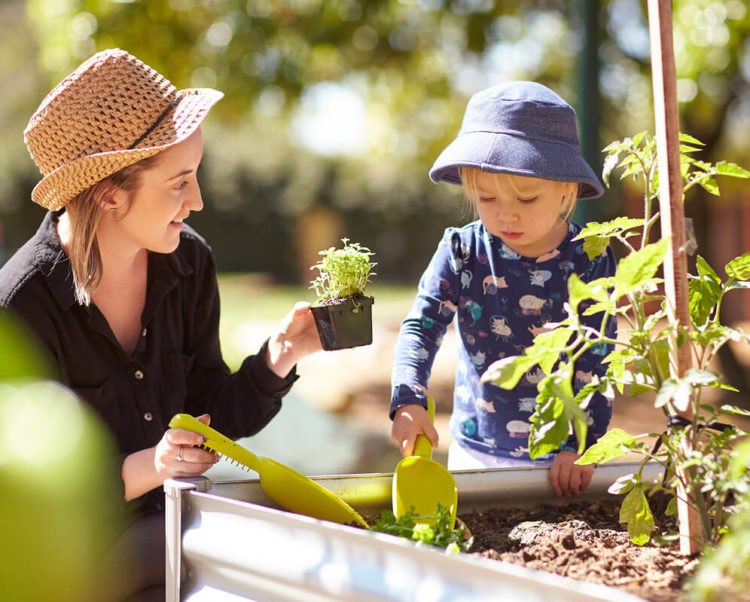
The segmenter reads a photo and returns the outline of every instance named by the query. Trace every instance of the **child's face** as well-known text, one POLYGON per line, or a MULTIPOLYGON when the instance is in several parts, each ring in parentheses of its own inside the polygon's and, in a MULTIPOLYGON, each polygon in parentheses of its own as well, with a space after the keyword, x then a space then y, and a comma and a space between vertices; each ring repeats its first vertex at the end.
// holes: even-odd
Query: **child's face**
POLYGON ((575 194, 575 184, 564 183, 534 178, 479 172, 475 181, 476 187, 471 199, 474 203, 481 222, 489 232, 498 237, 512 250, 524 256, 537 257, 552 250, 561 243, 568 231, 567 221, 560 216, 572 200, 570 196, 575 194))

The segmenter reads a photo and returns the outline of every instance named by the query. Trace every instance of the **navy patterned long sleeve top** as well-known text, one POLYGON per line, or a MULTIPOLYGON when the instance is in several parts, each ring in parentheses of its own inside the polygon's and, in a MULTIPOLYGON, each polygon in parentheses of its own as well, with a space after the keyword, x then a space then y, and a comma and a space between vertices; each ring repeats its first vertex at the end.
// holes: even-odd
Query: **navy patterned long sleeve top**
MULTIPOLYGON (((418 294, 408 315, 402 323, 394 354, 390 416, 402 405, 418 403, 426 407, 426 394, 433 361, 448 326, 455 318, 459 335, 458 356, 450 431, 459 444, 488 454, 519 459, 529 459, 528 449, 529 419, 534 409, 538 382, 544 377, 541 368, 535 365, 511 391, 493 385, 480 383, 480 377, 489 365, 498 359, 523 353, 547 322, 558 322, 567 317, 563 305, 567 299, 567 280, 573 272, 585 282, 614 275, 616 264, 611 247, 590 261, 581 241, 573 241, 582 227, 570 222, 568 235, 555 250, 536 258, 527 258, 516 253, 484 228, 479 220, 460 228, 448 228, 419 284, 418 294)), ((612 413, 612 401, 597 392, 587 407, 588 423, 587 448, 606 432, 612 413)), ((575 390, 579 389, 595 375, 603 375, 606 369, 601 360, 612 350, 610 345, 600 345, 581 355, 575 366, 575 390)), ((602 314, 584 318, 591 326, 600 327, 602 314)), ((607 334, 615 338, 616 323, 610 319, 607 334)))

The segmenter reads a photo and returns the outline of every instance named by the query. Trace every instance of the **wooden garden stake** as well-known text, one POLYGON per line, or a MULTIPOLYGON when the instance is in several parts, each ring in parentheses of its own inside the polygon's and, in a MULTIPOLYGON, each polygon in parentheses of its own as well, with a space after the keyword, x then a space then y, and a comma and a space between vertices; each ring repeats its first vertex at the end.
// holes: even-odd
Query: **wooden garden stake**
MULTIPOLYGON (((648 0, 648 13, 652 69, 652 80, 659 179, 659 195, 661 232, 662 238, 671 237, 671 244, 667 250, 663 266, 668 315, 686 329, 689 325, 687 274, 687 260, 685 244, 685 223, 682 196, 682 178, 680 170, 679 141, 679 119, 676 92, 676 78, 672 29, 672 13, 671 0, 648 0)), ((681 473, 677 493, 681 554, 691 554, 699 552, 703 542, 701 520, 694 506, 690 504, 682 481, 690 478, 689 473, 681 473)), ((670 340, 670 372, 672 377, 680 377, 690 368, 691 362, 689 345, 678 347, 675 340, 670 340)))

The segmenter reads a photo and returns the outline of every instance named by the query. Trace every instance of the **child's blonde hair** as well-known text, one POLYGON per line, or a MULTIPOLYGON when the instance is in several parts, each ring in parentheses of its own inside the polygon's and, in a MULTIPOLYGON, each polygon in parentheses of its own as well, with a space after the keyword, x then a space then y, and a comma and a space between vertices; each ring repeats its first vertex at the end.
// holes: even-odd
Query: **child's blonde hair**
MULTIPOLYGON (((459 167, 458 170, 464 188, 465 198, 470 208, 476 213, 476 203, 479 191, 478 180, 481 174, 486 173, 481 170, 470 167, 459 167)), ((560 214, 561 219, 566 220, 569 218, 575 208, 580 191, 580 185, 575 182, 570 182, 556 181, 560 185, 562 193, 562 199, 566 202, 560 214)), ((501 173, 497 173, 493 175, 503 176, 504 184, 501 184, 499 177, 495 180, 497 190, 506 184, 519 196, 522 192, 519 184, 525 177, 520 175, 501 173)))

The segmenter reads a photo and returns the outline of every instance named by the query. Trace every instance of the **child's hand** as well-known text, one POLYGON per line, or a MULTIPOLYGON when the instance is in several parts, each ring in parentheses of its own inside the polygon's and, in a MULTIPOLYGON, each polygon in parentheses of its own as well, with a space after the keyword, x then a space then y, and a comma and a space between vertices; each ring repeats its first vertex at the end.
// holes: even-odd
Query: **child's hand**
POLYGON ((280 377, 286 376, 299 359, 323 349, 312 314, 309 303, 303 302, 298 302, 282 321, 276 333, 270 337, 266 360, 270 369, 280 377))
POLYGON ((430 419, 426 409, 419 404, 408 404, 397 409, 394 415, 391 435, 394 442, 398 445, 403 457, 412 455, 417 436, 422 434, 428 437, 434 449, 438 444, 439 436, 430 419))
POLYGON ((574 496, 584 491, 589 485, 592 479, 595 466, 593 464, 583 465, 576 465, 575 462, 580 456, 574 452, 570 451, 559 451, 556 456, 549 473, 550 483, 553 489, 557 495, 574 496))

